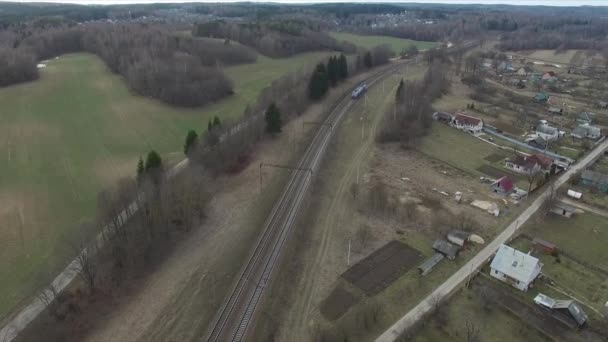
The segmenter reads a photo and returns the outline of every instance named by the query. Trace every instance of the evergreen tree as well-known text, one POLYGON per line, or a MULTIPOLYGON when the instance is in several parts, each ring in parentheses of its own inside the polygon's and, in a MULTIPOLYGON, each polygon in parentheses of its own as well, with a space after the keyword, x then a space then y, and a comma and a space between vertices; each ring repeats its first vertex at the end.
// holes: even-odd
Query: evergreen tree
POLYGON ((213 120, 213 127, 217 127, 221 126, 221 122, 218 116, 215 116, 213 120))
POLYGON ((137 179, 140 180, 143 175, 145 170, 144 166, 144 162, 142 158, 140 157, 137 164, 137 179))
POLYGON ((327 66, 327 70, 329 82, 332 87, 336 85, 338 81, 339 73, 338 75, 338 70, 337 59, 333 56, 332 55, 329 59, 327 66))
POLYGON ((348 65, 347 60, 344 54, 341 54, 339 58, 339 63, 338 61, 339 69, 338 67, 339 73, 339 79, 342 80, 346 80, 344 79, 348 78, 348 65))
POLYGON ((156 151, 152 150, 147 155, 144 168, 146 172, 150 172, 152 170, 159 170, 162 166, 162 160, 160 156, 156 151))
POLYGON ((309 87, 309 97, 314 100, 320 99, 324 96, 327 91, 329 86, 329 82, 327 72, 324 63, 319 63, 313 72, 310 80, 309 87))
POLYGON ((365 67, 370 68, 374 65, 373 64, 371 52, 368 51, 364 56, 364 58, 363 62, 365 67))
POLYGON ((197 141, 198 137, 197 133, 193 130, 190 130, 187 134, 184 147, 184 154, 187 156, 190 151, 195 145, 197 141))
POLYGON ((281 114, 279 109, 273 101, 267 109, 265 113, 266 129, 268 133, 280 133, 282 124, 281 118, 281 114))

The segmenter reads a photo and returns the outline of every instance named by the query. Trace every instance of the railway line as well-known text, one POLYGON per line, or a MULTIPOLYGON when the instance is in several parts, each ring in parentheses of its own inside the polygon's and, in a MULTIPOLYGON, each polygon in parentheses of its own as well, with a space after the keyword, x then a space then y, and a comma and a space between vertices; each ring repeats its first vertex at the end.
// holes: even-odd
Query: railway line
MULTIPOLYGON (((335 127, 344 115, 357 100, 351 100, 349 91, 340 101, 328 116, 320 127, 299 163, 297 169, 293 171, 287 185, 272 210, 267 220, 262 234, 256 242, 252 251, 236 282, 208 331, 205 341, 243 341, 251 325, 256 309, 271 278, 273 270, 279 259, 283 245, 287 239, 303 200, 330 141, 335 127)), ((408 61, 395 63, 363 81, 370 87, 385 77, 391 76, 399 69, 415 61, 408 61)))
MULTIPOLYGON (((262 234, 255 244, 253 250, 242 269, 234 286, 224 302, 209 329, 205 341, 209 342, 222 341, 243 341, 254 318, 256 309, 271 279, 273 270, 279 259, 282 249, 292 227, 307 191, 318 168, 333 134, 334 129, 344 115, 357 100, 351 100, 349 91, 333 109, 320 127, 296 168, 292 173, 287 185, 272 210, 267 220, 262 234)), ((399 61, 362 81, 370 87, 386 77, 394 76, 400 68, 419 62, 419 58, 415 60, 399 61)), ((450 52, 467 49, 476 46, 475 42, 466 42, 461 45, 450 48, 450 52)))

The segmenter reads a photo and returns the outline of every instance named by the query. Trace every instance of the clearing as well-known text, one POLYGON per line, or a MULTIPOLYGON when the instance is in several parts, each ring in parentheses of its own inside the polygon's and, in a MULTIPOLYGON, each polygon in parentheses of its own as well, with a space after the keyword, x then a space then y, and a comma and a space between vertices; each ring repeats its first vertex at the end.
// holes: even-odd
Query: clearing
POLYGON ((415 45, 420 50, 427 50, 438 46, 439 44, 435 42, 416 41, 412 40, 386 36, 360 35, 342 32, 331 32, 330 35, 334 38, 340 41, 347 41, 358 46, 366 49, 370 49, 378 45, 387 44, 389 45, 394 54, 398 55, 402 51, 411 45, 415 45))
POLYGON ((121 177, 134 175, 137 158, 151 149, 158 150, 166 159, 181 160, 183 139, 190 128, 200 131, 206 128, 208 120, 216 115, 223 119, 242 115, 245 106, 255 100, 262 89, 284 73, 311 64, 325 57, 328 53, 309 53, 286 59, 271 59, 259 55, 257 63, 228 67, 225 72, 233 79, 235 95, 209 106, 188 109, 172 107, 151 99, 131 94, 120 76, 110 73, 100 59, 90 54, 71 54, 49 61, 37 81, 0 89, 1 116, 0 121, 0 158, 3 162, 0 172, 0 201, 8 203, 0 212, 0 276, 1 280, 0 317, 5 315, 57 272, 74 252, 67 242, 77 233, 90 235, 93 231, 81 232, 83 223, 92 220, 95 214, 97 193, 121 177))

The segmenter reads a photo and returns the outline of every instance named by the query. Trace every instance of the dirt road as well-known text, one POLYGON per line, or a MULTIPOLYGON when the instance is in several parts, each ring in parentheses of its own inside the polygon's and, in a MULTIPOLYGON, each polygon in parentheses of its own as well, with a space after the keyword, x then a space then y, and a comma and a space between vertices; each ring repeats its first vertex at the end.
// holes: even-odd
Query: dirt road
MULTIPOLYGON (((444 300, 451 294, 475 272, 481 268, 484 264, 490 260, 501 244, 508 243, 513 236, 521 227, 541 206, 544 200, 550 194, 550 189, 547 189, 518 217, 501 233, 483 249, 455 273, 386 331, 376 339, 376 342, 384 342, 395 341, 399 336, 416 322, 433 309, 433 304, 440 300, 444 300)), ((608 140, 600 144, 585 157, 558 178, 555 182, 555 188, 558 188, 566 182, 576 173, 582 170, 597 159, 608 147, 608 140)))
POLYGON ((604 217, 608 218, 608 211, 597 208, 577 201, 572 200, 568 198, 561 198, 563 199, 559 199, 564 203, 573 206, 580 209, 584 211, 590 212, 604 217))

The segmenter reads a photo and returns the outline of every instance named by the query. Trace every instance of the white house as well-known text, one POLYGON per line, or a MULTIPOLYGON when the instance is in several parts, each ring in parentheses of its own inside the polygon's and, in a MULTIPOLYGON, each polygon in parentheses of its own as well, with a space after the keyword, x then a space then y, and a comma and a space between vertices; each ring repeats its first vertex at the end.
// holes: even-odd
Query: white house
POLYGON ((505 167, 517 173, 524 174, 532 174, 537 172, 541 172, 547 173, 551 172, 551 168, 553 164, 553 160, 550 158, 540 154, 530 155, 532 156, 522 155, 517 155, 514 157, 505 161, 505 167))
POLYGON ((558 139, 559 137, 559 130, 556 128, 549 125, 545 122, 541 121, 536 127, 535 131, 537 135, 541 137, 546 141, 554 141, 558 139))
POLYGON ((465 131, 474 135, 481 134, 483 127, 483 122, 481 119, 477 118, 461 113, 457 113, 453 121, 452 125, 457 128, 461 130, 465 131))
POLYGON ((527 291, 540 273, 543 265, 538 259, 530 255, 503 244, 499 248, 490 266, 491 270, 490 275, 517 288, 522 291, 527 291))

